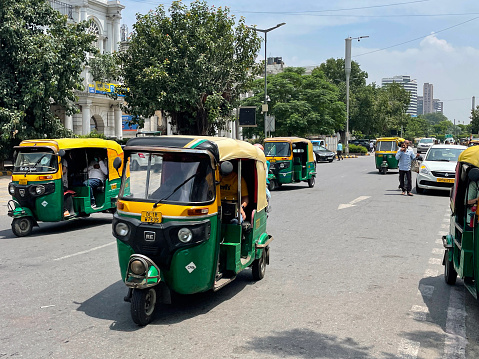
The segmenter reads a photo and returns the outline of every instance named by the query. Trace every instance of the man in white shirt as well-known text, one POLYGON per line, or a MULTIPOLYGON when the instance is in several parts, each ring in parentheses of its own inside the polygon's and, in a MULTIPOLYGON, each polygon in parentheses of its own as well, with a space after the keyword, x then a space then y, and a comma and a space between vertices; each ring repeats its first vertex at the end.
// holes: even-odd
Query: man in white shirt
POLYGON ((88 178, 83 184, 90 187, 91 202, 92 208, 96 208, 96 201, 94 195, 94 190, 98 187, 102 185, 105 180, 108 173, 108 169, 103 160, 98 161, 95 159, 90 162, 90 163, 86 170, 88 171, 88 178))

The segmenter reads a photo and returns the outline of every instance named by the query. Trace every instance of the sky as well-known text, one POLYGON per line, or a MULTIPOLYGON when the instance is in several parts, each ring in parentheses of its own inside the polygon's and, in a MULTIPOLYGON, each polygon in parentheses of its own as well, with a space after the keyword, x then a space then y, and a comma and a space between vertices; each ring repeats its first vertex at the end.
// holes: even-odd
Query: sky
MULTIPOLYGON (((381 85, 381 78, 407 74, 418 82, 418 96, 422 95, 424 83, 433 83, 434 97, 444 102, 444 115, 457 124, 469 124, 473 97, 477 96, 476 107, 479 103, 479 1, 475 0, 303 0, 267 0, 257 1, 247 0, 223 1, 207 0, 208 6, 227 6, 236 18, 244 17, 247 25, 256 26, 261 29, 266 29, 282 22, 287 24, 268 33, 267 42, 267 57, 282 57, 285 66, 318 66, 329 58, 345 58, 345 37, 370 36, 359 41, 352 40, 352 60, 358 62, 362 70, 368 73, 367 82, 381 85)), ((172 2, 148 0, 119 0, 126 7, 122 12, 122 21, 132 32, 137 13, 144 14, 162 4, 168 8, 172 2)), ((264 60, 264 46, 258 54, 258 61, 264 60)), ((188 5, 192 1, 182 1, 188 5)))

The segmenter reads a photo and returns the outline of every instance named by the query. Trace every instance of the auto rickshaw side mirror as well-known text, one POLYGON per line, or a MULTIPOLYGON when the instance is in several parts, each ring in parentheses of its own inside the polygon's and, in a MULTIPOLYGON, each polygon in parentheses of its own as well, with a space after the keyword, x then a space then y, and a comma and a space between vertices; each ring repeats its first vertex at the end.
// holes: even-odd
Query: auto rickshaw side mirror
POLYGON ((119 172, 119 168, 121 167, 122 163, 122 161, 120 157, 116 157, 113 162, 113 166, 117 171, 118 175, 120 175, 119 172))
POLYGON ((65 151, 64 149, 60 149, 58 152, 58 156, 61 158, 63 158, 65 155, 65 151))
POLYGON ((225 161, 221 163, 220 168, 220 173, 222 176, 226 176, 230 174, 233 170, 233 166, 231 162, 229 161, 225 161))

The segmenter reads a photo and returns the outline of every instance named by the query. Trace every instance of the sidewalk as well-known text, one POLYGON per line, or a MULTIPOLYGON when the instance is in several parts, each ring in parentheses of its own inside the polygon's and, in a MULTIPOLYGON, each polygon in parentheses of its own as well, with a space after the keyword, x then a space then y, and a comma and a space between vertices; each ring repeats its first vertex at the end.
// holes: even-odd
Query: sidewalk
POLYGON ((11 175, 5 176, 7 175, 0 175, 0 215, 6 215, 7 211, 7 202, 12 199, 11 198, 10 194, 8 192, 8 184, 10 183, 11 179, 11 175))

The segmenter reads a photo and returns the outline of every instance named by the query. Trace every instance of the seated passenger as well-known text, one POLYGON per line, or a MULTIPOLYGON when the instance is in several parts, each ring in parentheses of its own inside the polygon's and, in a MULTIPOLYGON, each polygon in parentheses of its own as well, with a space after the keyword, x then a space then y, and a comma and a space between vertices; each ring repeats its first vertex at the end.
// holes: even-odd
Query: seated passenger
POLYGON ((108 170, 103 160, 94 159, 90 163, 86 170, 88 171, 88 178, 83 184, 90 187, 91 204, 92 208, 96 208, 96 201, 94 195, 94 190, 102 185, 105 180, 108 174, 108 170))
MULTIPOLYGON (((221 199, 224 200, 237 202, 238 198, 238 175, 236 172, 232 171, 229 175, 222 177, 220 187, 221 195, 221 199)), ((240 213, 241 213, 240 220, 240 224, 246 219, 246 215, 244 211, 249 202, 248 193, 246 182, 242 176, 241 181, 241 204, 240 213)))

